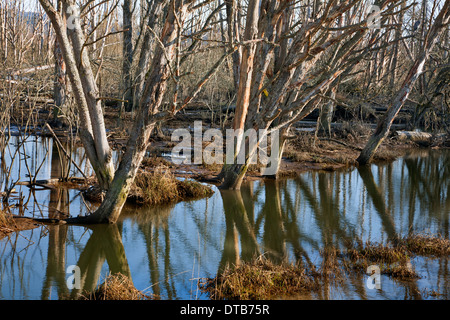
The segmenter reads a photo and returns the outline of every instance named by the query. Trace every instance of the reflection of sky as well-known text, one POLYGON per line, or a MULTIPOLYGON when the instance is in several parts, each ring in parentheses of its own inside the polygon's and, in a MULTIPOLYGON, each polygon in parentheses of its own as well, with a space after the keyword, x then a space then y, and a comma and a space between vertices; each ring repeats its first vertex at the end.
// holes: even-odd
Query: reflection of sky
MULTIPOLYGON (((134 285, 139 289, 152 293, 160 293, 162 299, 174 299, 207 298, 197 290, 197 279, 216 276, 222 258, 227 229, 221 193, 216 189, 212 198, 180 203, 166 209, 125 209, 120 224, 122 241, 134 285)), ((294 261, 296 248, 299 244, 314 263, 321 261, 318 253, 326 235, 332 234, 334 241, 341 244, 338 231, 350 236, 373 241, 383 241, 387 239, 380 213, 376 209, 365 184, 356 169, 345 172, 323 173, 311 172, 302 174, 299 179, 291 179, 279 184, 281 212, 273 212, 274 208, 267 208, 265 184, 253 182, 253 194, 257 194, 253 213, 256 239, 262 253, 268 248, 279 248, 266 242, 279 236, 266 233, 279 230, 271 219, 281 215, 285 233, 281 233, 289 260, 294 261), (328 191, 328 197, 320 192, 324 185, 328 191), (291 238, 295 231, 299 238, 291 238), (336 201, 330 206, 329 199, 336 201)), ((0 241, 0 299, 41 299, 47 265, 49 233, 47 227, 23 232, 0 241), (13 243, 16 250, 11 249, 13 243)), ((442 228, 443 222, 437 217, 448 215, 448 207, 438 207, 444 214, 436 214, 430 211, 432 207, 428 205, 420 206, 420 200, 409 201, 410 190, 405 188, 407 172, 401 160, 391 165, 391 179, 387 173, 388 166, 372 166, 373 179, 385 201, 387 213, 392 219, 396 232, 407 234, 411 220, 416 232, 428 231, 433 232, 442 228), (412 204, 416 204, 411 218, 412 204)), ((92 231, 79 226, 70 226, 66 242, 65 266, 76 264, 92 231)), ((427 276, 417 281, 419 289, 435 289, 438 282, 444 284, 448 281, 438 277, 438 265, 435 260, 415 258, 412 263, 427 276)), ((382 276, 383 292, 365 290, 368 298, 404 299, 406 288, 382 276)), ((72 190, 69 195, 70 209, 73 216, 86 209, 76 190, 72 190)), ((350 284, 350 291, 332 290, 333 298, 361 298, 350 284)), ((37 191, 36 195, 38 204, 48 205, 48 191, 37 191)), ((41 160, 45 154, 41 148, 34 148, 31 142, 29 154, 34 154, 41 160)), ((58 299, 58 283, 53 282, 50 295, 50 299, 58 299)), ((47 178, 51 168, 46 162, 39 178, 47 178)), ((108 264, 104 261, 99 282, 108 274, 108 264)), ((238 252, 242 251, 241 235, 236 231, 238 238, 238 252)), ((33 210, 34 206, 30 205, 28 210, 33 210)))

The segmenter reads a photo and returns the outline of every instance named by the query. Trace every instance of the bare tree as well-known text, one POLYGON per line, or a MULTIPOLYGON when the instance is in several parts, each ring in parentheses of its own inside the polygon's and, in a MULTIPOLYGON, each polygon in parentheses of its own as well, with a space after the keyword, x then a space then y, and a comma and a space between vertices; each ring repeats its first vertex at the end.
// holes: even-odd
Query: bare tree
POLYGON ((424 71, 424 66, 439 37, 443 34, 446 29, 444 28, 448 25, 450 18, 450 0, 446 0, 440 12, 426 36, 424 42, 424 46, 420 53, 415 60, 413 65, 406 76, 401 87, 393 99, 386 113, 379 121, 376 130, 370 137, 366 145, 358 157, 357 162, 361 165, 365 165, 370 162, 377 149, 386 137, 388 134, 393 121, 397 115, 414 87, 417 80, 424 71))
MULTIPOLYGON (((308 15, 301 17, 296 24, 297 28, 289 28, 288 32, 277 36, 275 27, 283 12, 290 2, 268 1, 261 2, 261 13, 258 24, 260 35, 264 39, 258 39, 264 50, 259 51, 255 58, 257 67, 253 76, 251 87, 255 90, 251 96, 247 113, 238 113, 235 115, 246 119, 235 119, 235 123, 245 121, 246 127, 271 132, 281 130, 282 135, 280 143, 281 149, 289 133, 289 125, 303 118, 315 109, 323 94, 332 87, 337 85, 337 79, 349 73, 352 69, 366 54, 375 41, 378 31, 366 40, 368 28, 365 13, 366 2, 360 1, 342 1, 338 3, 334 1, 324 3, 316 2, 312 16, 308 15), (287 37, 291 39, 290 46, 282 60, 278 65, 279 70, 269 79, 265 78, 273 55, 273 48, 279 44, 273 41, 287 37), (336 27, 341 16, 351 10, 359 10, 363 12, 360 20, 353 19, 350 24, 344 27, 336 27), (324 56, 328 57, 328 61, 316 65, 320 58, 324 56), (264 91, 267 96, 265 100, 260 98, 264 91), (363 41, 365 46, 360 47, 363 41)), ((249 139, 243 135, 238 153, 244 148, 245 156, 245 163, 225 164, 220 175, 223 180, 221 188, 239 189, 250 162, 258 148, 249 149, 249 139)), ((383 11, 391 1, 380 1, 376 2, 383 11)), ((239 100, 239 93, 243 94, 246 90, 239 90, 237 95, 239 100)), ((383 14, 389 15, 388 9, 383 14)), ((239 82, 239 87, 245 85, 239 82)))
MULTIPOLYGON (((111 152, 107 143, 102 110, 98 102, 99 98, 85 46, 83 31, 78 20, 73 21, 73 30, 67 33, 62 21, 62 17, 48 0, 39 0, 45 10, 49 16, 61 47, 77 104, 81 127, 80 134, 88 157, 93 166, 101 186, 107 190, 103 201, 98 209, 88 217, 67 219, 67 221, 77 223, 114 223, 119 216, 139 167, 150 143, 149 138, 157 122, 171 117, 185 107, 198 93, 202 87, 218 69, 218 68, 233 51, 227 51, 200 80, 192 93, 188 95, 180 105, 174 104, 170 110, 160 110, 170 81, 177 81, 176 75, 179 64, 180 35, 187 15, 196 8, 195 1, 185 1, 179 0, 161 1, 163 10, 155 10, 151 13, 155 15, 163 11, 165 16, 161 17, 162 27, 158 33, 148 25, 149 30, 153 35, 156 43, 147 75, 146 75, 133 126, 130 130, 125 152, 116 171, 111 170, 111 152)), ((69 0, 62 0, 66 9, 74 3, 69 0)), ((150 16, 148 21, 155 21, 157 16, 150 16)))

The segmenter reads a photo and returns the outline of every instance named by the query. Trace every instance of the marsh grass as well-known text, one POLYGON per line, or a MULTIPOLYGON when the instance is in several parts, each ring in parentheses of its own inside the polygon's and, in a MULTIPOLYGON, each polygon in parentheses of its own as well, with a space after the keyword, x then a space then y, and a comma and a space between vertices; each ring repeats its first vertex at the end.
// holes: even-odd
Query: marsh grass
POLYGON ((222 273, 213 279, 205 279, 200 285, 201 290, 208 293, 211 299, 215 300, 222 299, 233 299, 248 300, 271 299, 287 295, 287 296, 296 294, 300 292, 308 292, 317 290, 317 284, 308 270, 299 265, 287 264, 278 265, 260 257, 253 261, 235 267, 227 266, 222 273))
POLYGON ((399 243, 394 244, 390 243, 384 244, 371 242, 366 242, 364 245, 360 243, 353 247, 346 250, 339 251, 338 254, 342 259, 343 264, 347 270, 365 273, 368 267, 372 265, 377 265, 380 269, 380 273, 389 276, 394 279, 401 280, 406 280, 420 277, 414 269, 411 263, 412 253, 407 250, 404 246, 399 243))
MULTIPOLYGON (((188 179, 181 180, 176 177, 164 163, 158 160, 158 165, 152 171, 140 170, 137 174, 131 187, 127 198, 127 202, 133 204, 154 206, 175 203, 181 201, 198 199, 211 196, 214 192, 211 187, 196 181, 188 179)), ((98 184, 96 184, 84 189, 83 193, 84 199, 97 203, 103 201, 104 192, 100 190, 98 184)))
POLYGON ((196 181, 186 179, 182 180, 177 179, 165 166, 159 166, 152 172, 142 172, 137 175, 130 191, 129 199, 137 204, 154 205, 172 203, 184 200, 194 199, 211 196, 214 192, 211 188, 196 181))
POLYGON ((318 265, 290 264, 286 263, 276 264, 266 259, 261 256, 254 260, 237 266, 227 266, 222 273, 213 278, 204 279, 199 285, 202 291, 206 292, 213 299, 277 299, 281 297, 285 297, 317 293, 328 286, 341 284, 353 274, 367 274, 367 268, 372 265, 378 265, 381 274, 388 276, 394 280, 408 281, 420 278, 411 262, 415 256, 448 257, 450 246, 450 241, 439 235, 434 236, 417 234, 398 239, 392 243, 383 244, 374 242, 360 242, 349 244, 344 250, 331 246, 320 250, 321 261, 318 265))
POLYGON ((408 251, 415 254, 425 256, 450 256, 450 240, 445 238, 440 235, 434 235, 415 234, 403 238, 399 241, 402 246, 408 251))
POLYGON ((80 296, 80 300, 146 300, 153 299, 153 297, 149 295, 145 294, 141 291, 137 290, 131 280, 126 276, 122 274, 119 273, 115 274, 111 274, 106 277, 104 282, 99 286, 93 292, 89 292, 84 294, 80 296))

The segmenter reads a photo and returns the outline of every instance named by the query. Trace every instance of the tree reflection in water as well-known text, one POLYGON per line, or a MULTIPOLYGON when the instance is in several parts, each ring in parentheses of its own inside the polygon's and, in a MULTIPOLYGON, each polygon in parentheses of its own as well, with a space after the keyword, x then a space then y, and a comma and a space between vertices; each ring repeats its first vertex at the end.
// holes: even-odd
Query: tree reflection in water
MULTIPOLYGON (((227 266, 235 266, 261 255, 275 263, 296 263, 306 266, 322 266, 335 259, 325 248, 334 247, 344 249, 358 242, 394 242, 398 237, 419 232, 439 233, 448 239, 449 233, 450 195, 449 183, 449 152, 432 152, 427 156, 411 155, 402 160, 388 164, 334 172, 307 172, 295 179, 246 182, 240 191, 217 191, 211 198, 154 208, 125 207, 119 224, 110 226, 49 226, 23 234, 30 242, 15 236, 3 241, 0 257, 1 293, 3 297, 29 297, 45 299, 73 297, 85 290, 93 290, 109 272, 119 272, 131 278, 138 289, 150 291, 164 299, 197 298, 197 281, 199 277, 213 277, 227 266), (82 290, 70 290, 66 287, 67 266, 77 264, 81 269, 82 290), (34 294, 31 284, 41 289, 39 295, 34 294), (43 266, 42 271, 36 269, 35 264, 43 266)), ((429 260, 414 257, 413 262, 427 278, 404 282, 383 277, 382 290, 371 291, 366 288, 367 275, 360 274, 350 277, 336 288, 329 282, 314 298, 325 299, 343 298, 368 299, 419 299, 427 297, 426 291, 434 290, 449 298, 449 275, 448 257, 429 260)), ((57 217, 61 212, 68 213, 79 211, 84 214, 86 209, 78 193, 57 188, 50 190, 24 193, 26 199, 31 199, 29 207, 38 207, 50 217, 57 217), (47 205, 43 205, 44 192, 48 193, 47 205)), ((64 164, 53 150, 51 154, 51 177, 65 175, 64 164)))

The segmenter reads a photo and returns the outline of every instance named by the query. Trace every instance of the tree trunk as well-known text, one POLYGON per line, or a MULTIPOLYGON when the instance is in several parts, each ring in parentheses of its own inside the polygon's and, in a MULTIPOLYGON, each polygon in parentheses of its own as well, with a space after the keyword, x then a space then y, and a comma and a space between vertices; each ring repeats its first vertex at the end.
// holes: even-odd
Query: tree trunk
POLYGON ((123 5, 123 26, 124 30, 123 35, 123 47, 122 76, 122 85, 123 99, 127 101, 125 104, 125 108, 127 111, 131 111, 133 107, 133 99, 132 76, 133 50, 133 15, 132 11, 133 1, 131 0, 124 0, 123 5))
MULTIPOLYGON (((97 158, 97 162, 95 166, 97 166, 96 175, 101 187, 106 190, 111 182, 114 175, 114 169, 112 161, 112 153, 108 143, 101 102, 99 99, 99 92, 92 69, 88 53, 88 49, 84 47, 85 43, 85 39, 79 18, 73 21, 73 29, 67 29, 70 36, 76 64, 79 70, 79 74, 90 117, 92 124, 92 131, 94 138, 94 144, 97 158)), ((67 12, 68 5, 76 3, 71 0, 63 3, 63 10, 67 12)), ((93 163, 91 158, 88 159, 93 163)))
MULTIPOLYGON (((116 222, 125 203, 131 186, 134 180, 140 165, 150 143, 149 138, 159 118, 158 113, 161 104, 170 78, 170 61, 174 56, 176 41, 174 41, 176 37, 177 31, 175 27, 177 19, 173 10, 168 10, 167 16, 160 38, 165 47, 157 46, 150 68, 151 72, 148 77, 140 102, 135 121, 126 146, 126 151, 121 161, 103 201, 98 209, 91 215, 84 218, 69 219, 68 221, 75 223, 114 223, 116 222)), ((171 4, 179 10, 178 19, 184 22, 184 17, 188 6, 179 4, 182 1, 174 0, 177 5, 171 4)))
POLYGON ((423 72, 424 65, 438 38, 445 28, 442 28, 450 21, 450 0, 446 0, 427 37, 425 42, 425 46, 415 61, 400 89, 397 93, 386 113, 380 120, 376 130, 370 137, 366 145, 357 159, 358 165, 367 165, 371 160, 377 149, 386 137, 388 134, 393 121, 411 92, 417 79, 423 72))
MULTIPOLYGON (((251 43, 245 46, 244 46, 240 68, 239 83, 238 91, 237 95, 236 108, 233 127, 235 129, 244 129, 244 126, 249 104, 253 70, 256 45, 257 44, 251 43)), ((259 1, 255 0, 250 0, 247 11, 246 29, 245 30, 244 40, 255 40, 258 34, 258 23, 259 1)))
MULTIPOLYGON (((249 106, 255 53, 256 47, 256 43, 251 43, 243 48, 242 59, 240 62, 239 79, 235 113, 233 125, 234 130, 241 130, 243 134, 245 127, 245 122, 249 106)), ((243 149, 246 157, 245 164, 241 163, 237 163, 237 154, 248 144, 248 140, 242 136, 238 136, 234 145, 235 149, 234 151, 235 155, 233 163, 224 163, 220 176, 224 180, 219 188, 228 189, 239 189, 248 167, 247 161, 249 157, 248 153, 243 149)), ((247 16, 244 40, 254 40, 258 34, 259 1, 255 0, 250 0, 248 5, 247 16)))
MULTIPOLYGON (((63 18, 48 0, 39 0, 43 8, 46 12, 53 26, 67 70, 67 74, 71 83, 71 87, 76 103, 80 120, 80 138, 85 148, 86 153, 95 172, 100 185, 104 189, 108 189, 114 174, 114 170, 111 157, 111 151, 108 144, 101 105, 98 96, 98 91, 90 64, 87 50, 84 46, 84 38, 80 23, 78 19, 71 21, 71 28, 66 28, 63 18), (70 36, 71 41, 69 41, 68 32, 70 36)), ((75 3, 71 1, 63 1, 63 10, 65 14, 69 7, 75 3)))
POLYGON ((55 72, 54 95, 54 99, 55 105, 53 108, 53 119, 54 123, 58 126, 63 126, 68 125, 68 121, 67 117, 68 113, 68 102, 67 98, 68 94, 68 88, 66 78, 66 68, 65 64, 58 41, 55 39, 54 55, 55 59, 55 72))
MULTIPOLYGON (((240 41, 239 34, 239 26, 237 16, 237 0, 224 0, 225 2, 227 18, 228 30, 228 39, 230 50, 234 45, 234 43, 240 41)), ((233 77, 235 90, 238 90, 239 86, 239 73, 241 61, 242 51, 239 47, 239 49, 235 51, 232 55, 232 63, 233 77)))
POLYGON ((335 107, 336 87, 334 87, 329 90, 327 94, 330 98, 329 100, 324 102, 320 111, 320 115, 318 119, 318 128, 317 133, 320 135, 325 135, 330 137, 331 135, 331 124, 334 112, 335 107))
POLYGON ((138 106, 140 98, 141 98, 145 83, 147 70, 150 62, 150 58, 153 41, 153 36, 149 29, 153 29, 157 34, 159 30, 154 30, 158 28, 158 16, 162 13, 163 1, 161 0, 152 1, 151 8, 149 8, 150 15, 143 31, 144 35, 140 52, 135 78, 134 80, 135 84, 133 91, 133 106, 138 106))

